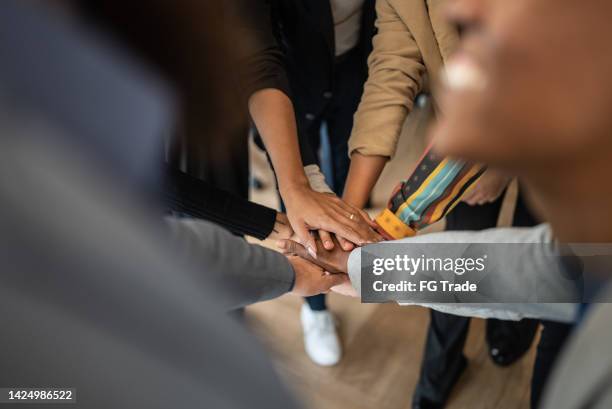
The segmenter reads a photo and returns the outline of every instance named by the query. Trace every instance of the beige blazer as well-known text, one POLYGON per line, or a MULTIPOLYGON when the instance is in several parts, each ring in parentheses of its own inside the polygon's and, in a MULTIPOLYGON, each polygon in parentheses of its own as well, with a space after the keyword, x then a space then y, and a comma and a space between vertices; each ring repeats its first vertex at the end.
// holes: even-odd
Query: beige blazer
POLYGON ((457 30, 445 20, 443 8, 447 0, 377 0, 376 4, 378 33, 373 37, 373 51, 368 59, 369 75, 359 107, 354 119, 354 126, 349 142, 349 154, 356 153, 393 157, 402 127, 407 116, 412 110, 416 96, 422 91, 429 91, 428 83, 436 83, 443 65, 457 45, 459 38, 457 30))

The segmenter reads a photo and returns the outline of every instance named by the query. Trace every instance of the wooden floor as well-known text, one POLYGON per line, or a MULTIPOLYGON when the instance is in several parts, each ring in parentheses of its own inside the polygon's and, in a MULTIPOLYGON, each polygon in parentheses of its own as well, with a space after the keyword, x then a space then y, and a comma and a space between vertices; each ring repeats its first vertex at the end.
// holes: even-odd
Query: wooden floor
MULTIPOLYGON (((305 354, 299 317, 301 299, 291 295, 249 307, 246 311, 247 322, 269 350, 281 376, 308 408, 327 409, 408 409, 419 372, 425 335, 429 319, 428 310, 418 307, 403 307, 393 304, 362 304, 357 300, 331 294, 328 299, 328 305, 338 320, 340 336, 345 354, 337 367, 325 368, 313 364, 305 354)), ((519 361, 507 369, 496 367, 488 357, 484 333, 484 321, 473 319, 465 350, 469 365, 454 389, 448 405, 448 409, 473 409, 486 408, 515 409, 529 407, 529 386, 534 356, 534 347, 519 361)), ((406 174, 425 146, 422 140, 410 140, 402 135, 396 158, 386 168, 373 194, 372 200, 375 206, 383 207, 390 191, 406 174)), ((251 160, 254 174, 264 183, 265 189, 252 193, 253 200, 274 207, 278 205, 274 187, 274 178, 263 155, 253 150, 251 160)), ((513 187, 503 207, 499 225, 507 225, 513 210, 512 205, 517 190, 513 187)), ((408 120, 404 135, 413 134, 408 120)))
MULTIPOLYGON (((429 319, 428 310, 418 307, 402 307, 392 304, 362 304, 357 300, 335 295, 329 296, 328 305, 338 319, 340 336, 344 349, 344 356, 337 366, 325 368, 313 364, 305 354, 299 317, 299 309, 303 300, 291 295, 247 308, 246 316, 250 326, 270 350, 281 376, 308 408, 329 409, 407 409, 418 377, 425 334, 429 319)), ((454 390, 448 405, 448 409, 508 408, 529 408, 529 385, 534 356, 534 347, 522 360, 507 368, 496 367, 488 357, 486 343, 484 339, 484 320, 473 319, 465 350, 469 364, 454 390)))

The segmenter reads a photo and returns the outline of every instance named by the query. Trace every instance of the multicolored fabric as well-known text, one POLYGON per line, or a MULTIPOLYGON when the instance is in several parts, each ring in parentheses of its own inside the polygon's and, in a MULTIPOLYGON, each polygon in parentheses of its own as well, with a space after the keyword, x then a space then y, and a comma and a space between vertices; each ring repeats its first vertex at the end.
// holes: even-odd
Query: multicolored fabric
POLYGON ((440 157, 433 152, 430 145, 407 180, 400 183, 394 190, 386 208, 375 220, 379 227, 379 232, 388 239, 399 239, 415 235, 417 231, 440 220, 458 204, 465 193, 484 172, 485 166, 450 159, 445 157, 440 157))

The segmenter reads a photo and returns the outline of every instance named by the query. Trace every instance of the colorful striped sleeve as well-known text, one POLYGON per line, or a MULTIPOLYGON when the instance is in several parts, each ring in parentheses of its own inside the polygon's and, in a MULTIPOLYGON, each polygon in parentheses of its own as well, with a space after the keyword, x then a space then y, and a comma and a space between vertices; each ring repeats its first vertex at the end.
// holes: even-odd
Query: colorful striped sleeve
POLYGON ((431 144, 422 156, 409 178, 398 185, 394 190, 386 208, 382 213, 375 218, 379 231, 386 239, 393 240, 413 236, 418 231, 440 220, 458 204, 464 194, 482 174, 486 168, 482 165, 469 163, 438 156, 432 150, 431 144))

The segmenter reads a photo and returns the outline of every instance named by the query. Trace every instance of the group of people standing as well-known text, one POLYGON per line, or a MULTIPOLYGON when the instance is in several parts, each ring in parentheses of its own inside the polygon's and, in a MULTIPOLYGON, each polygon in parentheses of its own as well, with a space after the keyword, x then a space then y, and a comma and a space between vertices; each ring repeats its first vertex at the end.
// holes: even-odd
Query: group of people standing
MULTIPOLYGON (((419 98, 429 100, 428 108, 433 111, 425 120, 435 120, 438 104, 432 88, 460 40, 460 30, 444 18, 445 1, 408 2, 388 0, 264 1, 238 1, 236 6, 249 35, 256 39, 258 49, 243 59, 254 85, 248 90, 251 115, 265 104, 261 94, 285 94, 293 107, 264 118, 253 117, 254 123, 264 142, 259 145, 267 148, 270 143, 266 134, 270 128, 282 129, 284 123, 295 123, 298 127, 284 136, 298 139, 303 165, 315 164, 326 170, 325 180, 335 194, 357 209, 363 209, 367 204, 371 193, 387 162, 394 156, 404 123, 419 98), (323 156, 320 149, 322 141, 329 145, 329 154, 323 156), (330 163, 321 163, 322 158, 330 163)), ((432 310, 420 378, 412 402, 414 408, 442 407, 467 364, 463 351, 470 319, 432 310)), ((513 178, 495 170, 487 170, 469 193, 462 195, 463 203, 456 204, 446 217, 446 230, 481 230, 496 227, 505 191, 513 178)), ((341 359, 341 347, 334 320, 325 303, 325 294, 305 298, 300 317, 304 334, 305 350, 314 362, 323 365, 334 365, 341 359)), ((537 320, 509 322, 492 319, 487 322, 487 339, 491 360, 501 366, 511 365, 529 349, 539 324, 537 320)), ((519 194, 513 221, 513 226, 536 226, 536 222, 519 194)), ((540 392, 538 376, 534 377, 533 400, 537 402, 540 392)), ((565 332, 563 327, 556 332, 558 346, 562 345, 565 332)), ((276 168, 273 153, 269 153, 278 178, 283 171, 276 168)), ((279 179, 281 196, 284 200, 282 183, 279 179)))
MULTIPOLYGON (((306 298, 301 313, 306 353, 319 365, 333 365, 341 359, 341 346, 323 294, 332 291, 354 293, 360 284, 350 261, 360 248, 387 238, 408 240, 421 228, 446 216, 447 237, 483 239, 497 235, 518 238, 552 235, 561 242, 612 242, 610 171, 612 148, 608 108, 612 102, 610 31, 611 6, 602 1, 370 0, 241 0, 205 2, 151 0, 148 4, 69 0, 49 2, 7 0, 0 18, 0 112, 2 119, 0 196, 4 205, 0 221, 4 269, 0 294, 3 328, 0 385, 77 387, 80 402, 89 407, 294 407, 293 399, 280 385, 264 355, 226 312, 290 292, 306 298), (386 163, 394 156, 403 124, 419 97, 428 100, 433 141, 414 171, 399 183, 382 215, 372 220, 362 211, 386 163), (254 127, 275 171, 283 212, 247 201, 248 168, 244 163, 249 125, 254 127), (521 186, 512 223, 521 228, 460 235, 457 230, 485 230, 496 226, 504 191, 516 176, 521 186), (246 235, 277 240, 288 256, 243 241, 246 235), (584 104, 568 104, 567 80, 584 72, 572 98, 584 104), (322 134, 329 151, 330 163, 321 163, 322 134)), ((539 324, 543 324, 532 378, 531 403, 534 408, 606 408, 611 404, 608 306, 580 305, 575 317, 538 313, 520 321, 488 320, 486 335, 492 361, 501 366, 512 364, 530 348, 539 324)), ((411 402, 413 408, 442 408, 467 363, 463 350, 470 320, 454 305, 432 311, 419 381, 411 402)))

